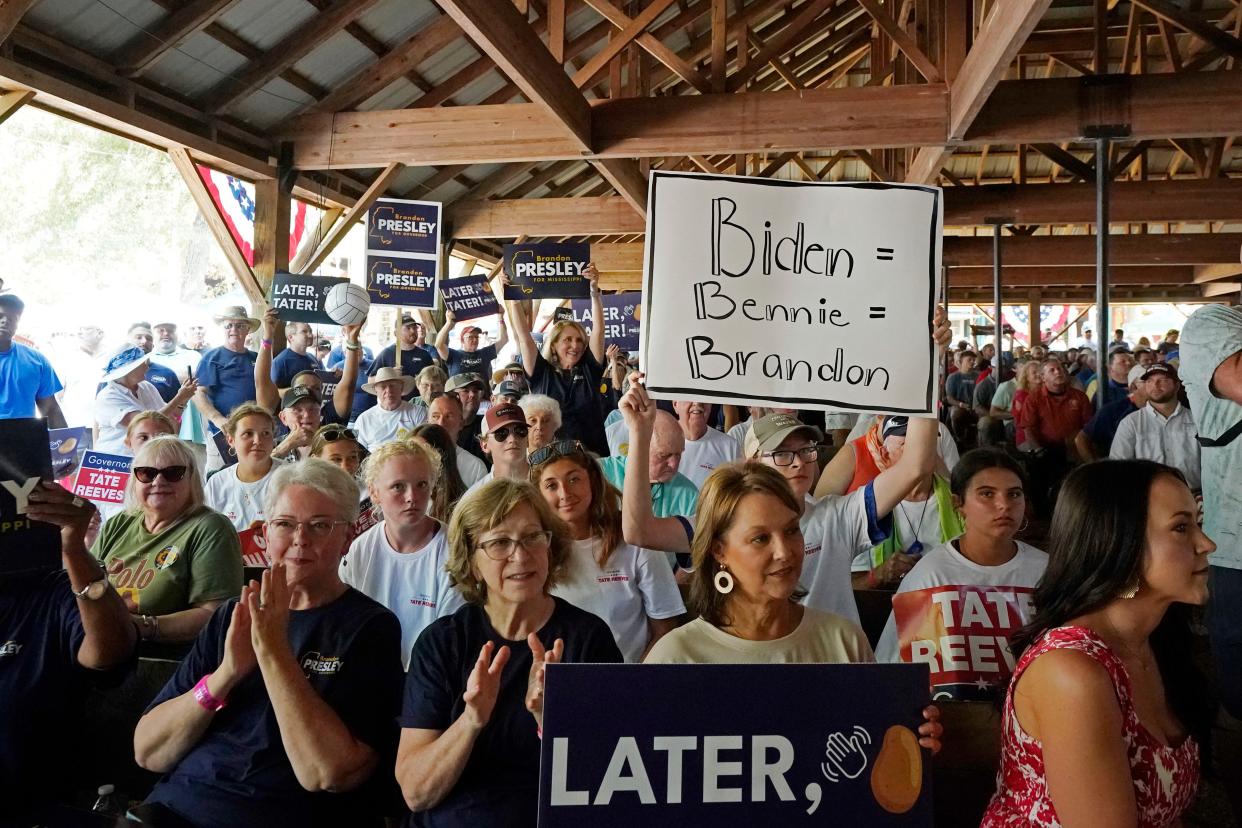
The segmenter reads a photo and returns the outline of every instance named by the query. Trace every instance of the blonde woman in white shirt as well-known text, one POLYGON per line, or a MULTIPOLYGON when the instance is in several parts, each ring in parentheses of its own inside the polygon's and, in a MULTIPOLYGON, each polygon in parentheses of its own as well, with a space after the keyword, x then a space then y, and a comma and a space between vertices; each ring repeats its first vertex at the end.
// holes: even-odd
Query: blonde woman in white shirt
POLYGON ((250 528, 253 523, 265 519, 264 509, 265 495, 271 474, 278 464, 273 457, 275 421, 270 411, 255 403, 244 403, 233 410, 226 423, 224 431, 230 447, 228 452, 237 457, 237 463, 212 473, 206 484, 206 499, 209 506, 225 515, 239 532, 250 528))
POLYGON ((464 603, 461 594, 451 584, 446 568, 448 557, 445 528, 428 513, 440 470, 440 456, 420 437, 382 444, 363 464, 363 475, 373 507, 382 520, 355 539, 339 568, 341 580, 394 612, 402 627, 402 662, 408 669, 411 650, 420 632, 431 622, 458 609, 464 603))

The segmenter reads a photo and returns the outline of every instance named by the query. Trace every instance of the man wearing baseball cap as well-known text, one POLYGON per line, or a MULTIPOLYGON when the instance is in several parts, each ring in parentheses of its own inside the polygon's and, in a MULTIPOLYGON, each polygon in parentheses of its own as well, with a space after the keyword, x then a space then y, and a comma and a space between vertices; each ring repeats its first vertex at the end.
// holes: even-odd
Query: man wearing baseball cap
POLYGON ((529 430, 523 410, 515 404, 501 403, 488 409, 483 418, 483 431, 478 439, 483 451, 493 464, 491 470, 467 491, 471 491, 494 479, 509 479, 525 481, 529 479, 530 467, 527 456, 529 430))
POLYGON ((1113 399, 1096 412, 1075 437, 1075 445, 1081 457, 1094 460, 1109 456, 1113 440, 1120 424, 1126 417, 1142 408, 1146 401, 1146 394, 1143 376, 1146 370, 1143 366, 1134 365, 1127 374, 1128 384, 1128 394, 1119 398, 1113 399))
POLYGON ((504 380, 495 385, 492 394, 492 404, 509 403, 517 404, 523 395, 523 390, 514 383, 508 380, 504 380))
POLYGON ((196 351, 181 346, 178 339, 178 324, 170 321, 158 321, 153 325, 154 345, 151 354, 151 362, 173 370, 181 382, 187 379, 194 371, 201 360, 201 355, 196 351))
POLYGON ((0 293, 0 419, 27 418, 34 417, 37 410, 47 422, 48 428, 63 428, 67 425, 55 396, 65 388, 48 359, 35 349, 14 341, 24 308, 22 300, 13 293, 0 293))
POLYGON ((322 403, 319 393, 310 387, 296 386, 286 390, 282 396, 280 410, 278 416, 280 421, 288 431, 287 435, 275 448, 272 453, 276 458, 297 460, 304 459, 309 453, 310 444, 322 421, 322 403))
POLYGON ((1180 470, 1192 491, 1199 491, 1202 486, 1200 447, 1197 441, 1197 430, 1191 411, 1180 402, 1181 383, 1176 368, 1168 364, 1153 364, 1144 370, 1141 378, 1148 404, 1123 418, 1118 427, 1108 456, 1113 459, 1149 459, 1180 470))
POLYGON ((446 364, 449 377, 464 373, 472 373, 482 376, 490 376, 492 362, 496 359, 497 353, 508 342, 508 332, 503 314, 498 314, 499 324, 499 332, 496 342, 483 348, 479 348, 479 339, 484 330, 474 324, 463 328, 461 335, 462 349, 448 348, 449 334, 455 323, 455 314, 450 310, 445 311, 446 324, 439 329, 435 341, 435 347, 439 356, 446 364))
POLYGON ((462 425, 457 441, 458 445, 484 462, 489 459, 484 455, 478 439, 482 432, 483 423, 479 411, 483 398, 485 387, 482 377, 474 373, 460 373, 449 377, 444 392, 455 395, 461 403, 462 413, 462 425))

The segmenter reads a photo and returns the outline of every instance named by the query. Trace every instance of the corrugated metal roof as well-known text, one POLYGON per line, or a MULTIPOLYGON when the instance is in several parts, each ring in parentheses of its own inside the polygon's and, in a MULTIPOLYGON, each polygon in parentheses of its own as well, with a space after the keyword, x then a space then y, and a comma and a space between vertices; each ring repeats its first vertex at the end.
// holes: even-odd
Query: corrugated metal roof
POLYGON ((265 129, 279 123, 315 101, 311 97, 281 78, 275 78, 259 90, 241 99, 229 106, 229 113, 249 123, 265 129))
POLYGON ((149 27, 166 15, 166 11, 150 0, 41 0, 22 19, 23 23, 100 57, 106 56, 138 35, 144 27, 149 27))
POLYGON ((203 95, 226 77, 239 73, 248 62, 246 58, 205 34, 196 33, 176 47, 165 52, 145 73, 145 78, 193 98, 203 95))
POLYGON ((295 31, 300 26, 319 14, 318 10, 305 0, 243 0, 219 17, 217 22, 235 32, 240 33, 249 41, 265 51, 269 50, 295 31))
POLYGON ((329 89, 347 80, 359 69, 376 61, 376 54, 356 38, 344 31, 339 31, 326 42, 296 63, 293 68, 301 74, 322 87, 329 89))

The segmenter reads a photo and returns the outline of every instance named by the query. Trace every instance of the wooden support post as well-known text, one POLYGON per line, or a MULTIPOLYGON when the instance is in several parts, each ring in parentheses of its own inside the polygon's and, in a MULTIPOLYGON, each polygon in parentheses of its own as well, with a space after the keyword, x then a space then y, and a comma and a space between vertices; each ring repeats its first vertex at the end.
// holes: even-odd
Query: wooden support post
MULTIPOLYGON (((270 292, 275 273, 288 271, 290 258, 289 243, 290 234, 291 192, 282 186, 282 182, 289 179, 279 174, 274 178, 259 180, 255 185, 254 256, 254 274, 262 295, 258 301, 254 301, 254 314, 259 317, 268 308, 270 292)), ((286 344, 283 324, 272 332, 273 358, 282 351, 286 344)), ((278 165, 278 170, 287 169, 278 165)))
POLYGON ((1042 328, 1041 324, 1042 296, 1040 291, 1034 290, 1028 293, 1028 304, 1027 311, 1030 334, 1030 345, 1033 347, 1042 343, 1042 328))

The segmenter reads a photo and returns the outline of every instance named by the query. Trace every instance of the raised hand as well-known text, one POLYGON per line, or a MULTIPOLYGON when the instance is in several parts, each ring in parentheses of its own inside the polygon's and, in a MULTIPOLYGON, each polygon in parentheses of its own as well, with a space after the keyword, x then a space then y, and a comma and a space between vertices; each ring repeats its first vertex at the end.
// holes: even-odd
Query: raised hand
POLYGON ((933 320, 932 338, 936 345, 941 349, 945 348, 950 344, 952 337, 952 329, 949 322, 947 314, 943 306, 937 305, 933 320))
POLYGON ((263 331, 261 336, 265 339, 273 339, 273 336, 280 322, 278 311, 274 308, 270 308, 263 314, 262 325, 263 331))
POLYGON ((629 388, 618 403, 618 407, 628 428, 633 433, 636 428, 645 430, 649 433, 653 429, 658 407, 650 398, 641 382, 643 375, 639 372, 634 372, 630 377, 630 383, 629 388))
POLYGON ((535 719, 539 730, 543 728, 543 710, 546 664, 560 663, 563 655, 564 641, 557 637, 551 650, 545 649, 536 634, 532 633, 528 637, 527 641, 532 653, 532 664, 528 679, 528 685, 525 702, 526 707, 535 719))
POLYGON ((590 262, 586 267, 583 274, 586 279, 591 283, 593 289, 598 289, 600 274, 596 265, 594 262, 590 262))
POLYGON ((501 646, 493 658, 494 643, 490 641, 483 645, 476 663, 467 680, 466 690, 463 695, 465 709, 462 714, 473 727, 480 729, 488 723, 493 712, 499 691, 503 669, 509 659, 510 651, 507 646, 501 646))
POLYGON ((941 739, 944 733, 943 726, 939 723, 940 715, 939 707, 930 705, 922 710, 925 721, 918 729, 920 746, 929 749, 934 756, 943 748, 941 739))
POLYGON ((289 648, 288 633, 290 590, 287 583, 285 564, 276 562, 271 568, 263 572, 261 583, 257 591, 252 590, 247 597, 247 604, 251 618, 251 642, 257 656, 262 657, 289 648))
POLYGON ((233 610, 226 636, 224 654, 221 664, 217 671, 226 685, 232 686, 253 671, 258 663, 252 643, 250 597, 258 594, 260 587, 258 582, 253 580, 243 588, 240 599, 233 610))
POLYGON ((451 327, 455 324, 456 318, 455 313, 451 310, 446 308, 445 312, 445 316, 446 324, 451 327))

